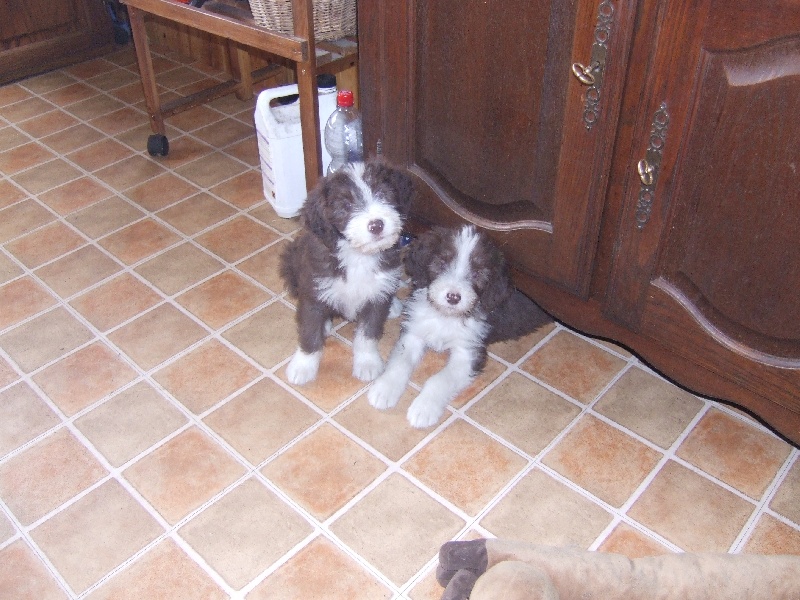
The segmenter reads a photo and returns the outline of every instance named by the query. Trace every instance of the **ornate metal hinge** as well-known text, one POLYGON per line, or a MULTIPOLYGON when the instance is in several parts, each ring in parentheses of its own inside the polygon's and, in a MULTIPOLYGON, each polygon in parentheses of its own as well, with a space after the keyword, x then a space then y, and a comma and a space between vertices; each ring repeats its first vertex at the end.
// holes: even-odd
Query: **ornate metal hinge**
POLYGON ((599 117, 599 109, 604 71, 606 64, 608 51, 607 44, 611 34, 611 29, 613 24, 614 8, 609 0, 602 0, 598 8, 598 17, 594 33, 594 42, 592 46, 590 61, 587 67, 577 62, 572 64, 572 72, 582 84, 589 86, 586 92, 584 104, 583 121, 587 130, 591 129, 599 117))
POLYGON ((637 229, 642 230, 650 218, 661 162, 664 147, 666 140, 667 130, 670 118, 668 113, 666 102, 662 102, 655 113, 651 128, 649 146, 646 152, 646 156, 637 163, 637 170, 642 184, 640 190, 637 201, 635 218, 637 229))

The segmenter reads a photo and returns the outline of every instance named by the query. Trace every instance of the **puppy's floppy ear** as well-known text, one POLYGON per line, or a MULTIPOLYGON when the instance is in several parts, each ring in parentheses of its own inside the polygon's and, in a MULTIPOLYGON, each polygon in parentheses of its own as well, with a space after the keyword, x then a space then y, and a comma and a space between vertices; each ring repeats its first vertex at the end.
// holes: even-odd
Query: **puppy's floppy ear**
POLYGON ((404 258, 404 264, 406 272, 411 278, 412 288, 417 289, 427 287, 431 282, 431 276, 428 268, 433 258, 437 253, 442 242, 441 232, 435 229, 422 234, 413 240, 408 246, 404 258))
POLYGON ((394 196, 393 200, 398 210, 403 216, 407 215, 410 209, 414 191, 413 181, 407 170, 394 167, 380 159, 367 163, 367 168, 366 177, 371 184, 376 184, 389 189, 394 196))
POLYGON ((329 221, 325 213, 325 208, 328 201, 328 197, 331 192, 331 186, 327 177, 321 179, 314 189, 310 191, 301 210, 301 214, 303 222, 306 228, 320 238, 329 249, 334 250, 338 241, 339 235, 337 231, 329 221))
POLYGON ((489 256, 489 261, 491 268, 491 272, 489 280, 479 296, 479 301, 486 313, 490 313, 507 300, 511 295, 514 290, 511 280, 509 269, 504 257, 500 250, 493 244, 483 241, 487 246, 485 250, 489 256))

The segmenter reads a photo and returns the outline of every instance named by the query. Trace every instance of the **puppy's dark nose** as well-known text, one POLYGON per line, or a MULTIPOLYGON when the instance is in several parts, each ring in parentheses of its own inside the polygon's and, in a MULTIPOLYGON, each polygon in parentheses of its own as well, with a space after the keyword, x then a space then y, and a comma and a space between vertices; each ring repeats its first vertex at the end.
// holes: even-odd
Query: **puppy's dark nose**
POLYGON ((455 292, 450 292, 446 294, 446 299, 449 304, 453 305, 457 305, 461 300, 461 296, 459 293, 455 292))
POLYGON ((369 222, 367 227, 369 232, 374 235, 379 235, 383 231, 384 227, 384 222, 380 219, 376 219, 369 222))

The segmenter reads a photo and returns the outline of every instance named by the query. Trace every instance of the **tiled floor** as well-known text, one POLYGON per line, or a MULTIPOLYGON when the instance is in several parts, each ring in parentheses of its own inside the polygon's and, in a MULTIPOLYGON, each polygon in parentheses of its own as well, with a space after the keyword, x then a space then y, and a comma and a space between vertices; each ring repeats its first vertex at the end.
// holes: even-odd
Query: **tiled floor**
MULTIPOLYGON (((254 104, 227 97, 170 120, 170 157, 152 160, 143 149, 149 130, 130 48, 112 55, 0 88, 0 598, 9 599, 114 598, 435 599, 442 593, 432 575, 438 546, 453 537, 500 536, 638 555, 683 550, 800 553, 800 465, 796 451, 735 410, 693 396, 661 380, 627 352, 554 325, 522 341, 494 346, 487 370, 434 430, 411 430, 403 414, 415 392, 408 390, 399 409, 382 414, 367 406, 363 385, 350 376, 352 328, 342 323, 328 344, 319 381, 297 390, 285 382, 284 367, 295 346, 293 306, 276 275, 276 257, 299 224, 278 218, 263 199, 252 117, 254 104)), ((193 89, 205 72, 166 55, 156 61, 164 91, 193 89)), ((415 377, 417 384, 441 364, 442 357, 430 356, 415 377)), ((386 352, 399 327, 393 321, 383 347, 386 352)))

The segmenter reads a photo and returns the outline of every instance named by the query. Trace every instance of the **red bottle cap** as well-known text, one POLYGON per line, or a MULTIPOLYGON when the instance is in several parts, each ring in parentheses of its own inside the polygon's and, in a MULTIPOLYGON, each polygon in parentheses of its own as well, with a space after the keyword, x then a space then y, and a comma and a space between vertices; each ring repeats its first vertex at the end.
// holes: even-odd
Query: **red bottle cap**
POLYGON ((337 95, 337 106, 342 107, 352 107, 354 104, 354 99, 353 92, 349 90, 340 90, 337 95))

